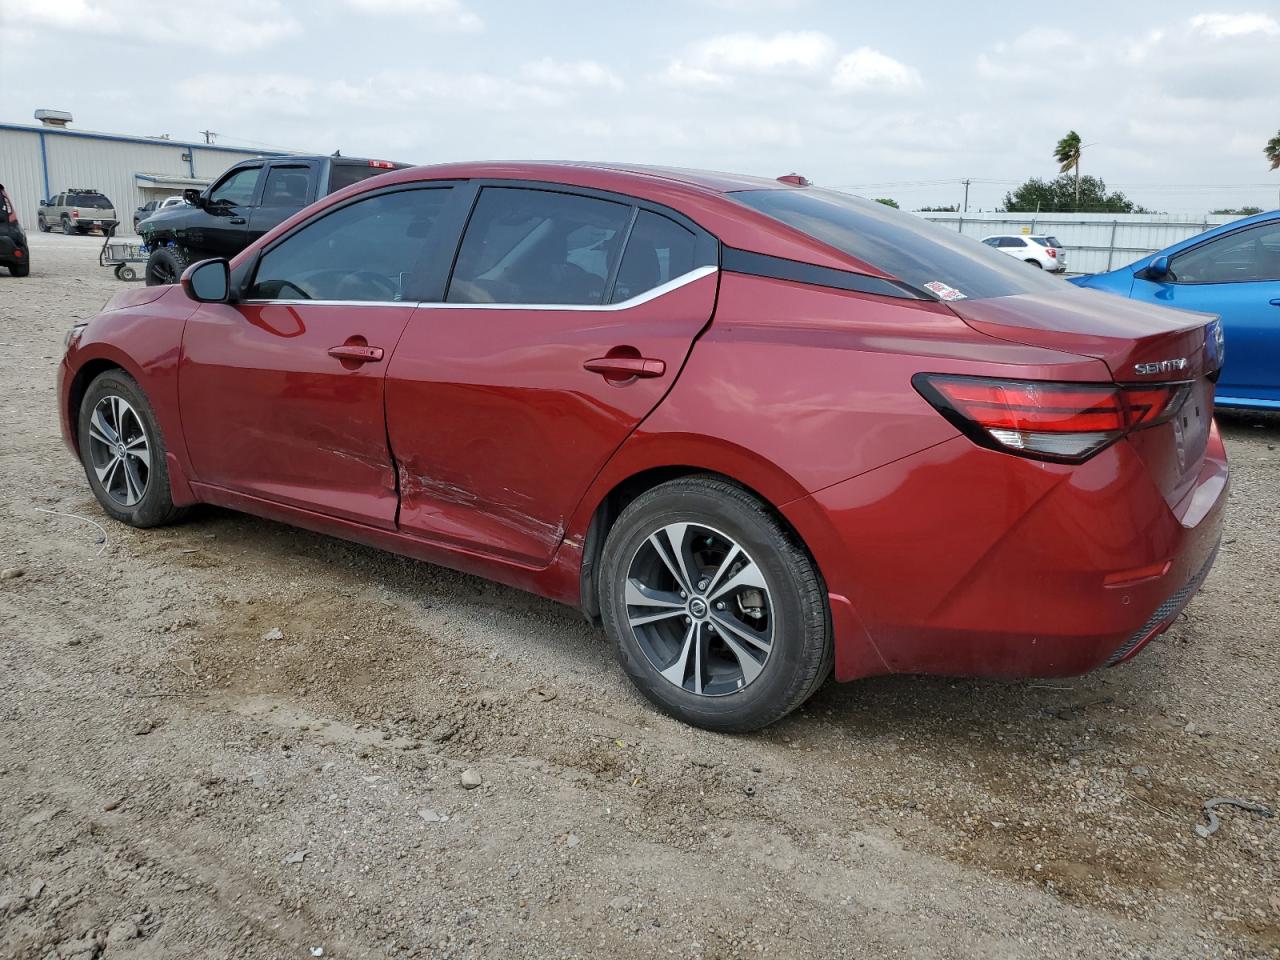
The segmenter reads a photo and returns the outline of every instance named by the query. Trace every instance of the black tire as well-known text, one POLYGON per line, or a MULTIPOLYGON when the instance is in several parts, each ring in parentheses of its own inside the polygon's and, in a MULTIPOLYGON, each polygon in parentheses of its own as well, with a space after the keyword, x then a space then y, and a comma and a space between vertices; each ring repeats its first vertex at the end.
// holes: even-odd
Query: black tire
POLYGON ((69 216, 63 216, 60 221, 63 234, 68 236, 72 234, 73 230, 69 216))
POLYGON ((117 279, 124 281, 132 281, 136 279, 136 273, 134 269, 127 264, 119 264, 114 269, 114 273, 117 279))
POLYGON ((174 284, 178 282, 190 262, 177 247, 167 246, 159 246, 151 252, 146 265, 145 280, 147 286, 174 284))
POLYGON ((692 476, 664 483, 641 495, 624 509, 607 536, 601 566, 599 601, 605 630, 617 646, 622 666, 644 695, 654 704, 686 723, 720 732, 748 732, 778 721, 806 701, 830 675, 834 658, 825 585, 806 549, 768 506, 741 487, 713 476, 692 476), (651 535, 668 525, 685 523, 717 533, 744 551, 763 574, 773 640, 758 676, 716 696, 700 694, 665 678, 642 645, 628 619, 627 584, 633 563, 651 535))
POLYGON ((8 265, 9 271, 13 277, 19 278, 28 276, 30 271, 30 263, 24 263, 19 264, 12 263, 8 265))
MULTIPOLYGON (((92 381, 85 393, 77 416, 80 456, 92 490, 103 510, 114 519, 135 527, 146 528, 173 523, 186 513, 186 509, 174 506, 171 497, 164 439, 147 398, 133 378, 119 369, 102 373, 92 381), (142 495, 132 504, 125 503, 105 487, 94 464, 94 456, 106 446, 95 439, 91 423, 94 411, 102 401, 110 402, 112 398, 122 398, 137 416, 126 421, 130 424, 140 426, 148 445, 150 467, 147 471, 142 495)), ((108 474, 106 480, 111 481, 114 474, 108 474)))
POLYGON ((1042 270, 1044 269, 1043 265, 1038 260, 1032 259, 1028 259, 1024 262, 1042 270))
POLYGON ((52 228, 50 224, 46 220, 43 215, 38 215, 37 221, 37 225, 40 232, 44 232, 46 233, 51 232, 52 228))

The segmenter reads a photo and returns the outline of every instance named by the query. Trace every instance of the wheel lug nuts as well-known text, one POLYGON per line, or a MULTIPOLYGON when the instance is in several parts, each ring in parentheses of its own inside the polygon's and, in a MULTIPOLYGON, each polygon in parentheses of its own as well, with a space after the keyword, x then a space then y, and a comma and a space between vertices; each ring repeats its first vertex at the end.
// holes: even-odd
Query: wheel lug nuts
POLYGON ((688 615, 683 618, 685 624, 689 624, 691 623, 691 619, 688 615))
POLYGON ((699 591, 705 590, 709 582, 706 578, 699 580, 697 587, 699 591))
POLYGON ((687 596, 685 592, 686 591, 681 590, 679 592, 679 596, 684 600, 687 596))
POLYGON ((722 600, 714 605, 716 609, 721 611, 725 609, 725 604, 722 600))

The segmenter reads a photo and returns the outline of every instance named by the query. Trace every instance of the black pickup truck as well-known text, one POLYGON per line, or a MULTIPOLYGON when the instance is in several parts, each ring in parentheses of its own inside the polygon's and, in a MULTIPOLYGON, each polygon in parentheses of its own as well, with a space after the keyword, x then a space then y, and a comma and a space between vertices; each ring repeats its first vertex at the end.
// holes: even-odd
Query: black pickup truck
POLYGON ((205 191, 188 190, 183 194, 188 204, 160 211, 141 222, 138 228, 141 239, 150 249, 145 276, 147 285, 176 283, 188 264, 212 257, 230 258, 303 207, 328 194, 365 179, 409 165, 395 162, 335 156, 293 156, 256 159, 235 164, 205 191))

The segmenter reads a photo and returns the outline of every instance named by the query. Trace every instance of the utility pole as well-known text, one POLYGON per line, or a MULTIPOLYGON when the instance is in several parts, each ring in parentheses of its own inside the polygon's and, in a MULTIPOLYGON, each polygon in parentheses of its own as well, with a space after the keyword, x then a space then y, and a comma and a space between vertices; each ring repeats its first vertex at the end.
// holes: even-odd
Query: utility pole
POLYGON ((213 144, 214 140, 212 139, 217 135, 215 132, 208 130, 203 130, 205 131, 200 131, 205 137, 206 144, 213 144))
POLYGON ((967 178, 962 181, 964 188, 964 199, 962 212, 967 212, 968 206, 969 189, 971 180, 967 178))

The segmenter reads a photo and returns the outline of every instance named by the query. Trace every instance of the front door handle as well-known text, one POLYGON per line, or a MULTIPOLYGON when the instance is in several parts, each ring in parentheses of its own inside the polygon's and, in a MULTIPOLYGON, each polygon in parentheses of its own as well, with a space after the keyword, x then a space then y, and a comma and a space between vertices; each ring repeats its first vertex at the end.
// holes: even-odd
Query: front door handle
POLYGON ((582 364, 587 371, 600 374, 610 381, 625 380, 636 378, 653 378, 662 376, 665 372, 665 363, 660 359, 624 356, 589 359, 582 364))
POLYGON ((1274 298, 1269 301, 1270 305, 1280 307, 1280 298, 1274 298))
POLYGON ((247 223, 246 218, 242 217, 232 217, 229 221, 230 224, 237 225, 241 225, 247 223))
POLYGON ((355 344, 345 344, 329 348, 327 352, 331 356, 344 362, 357 364, 372 362, 379 362, 383 359, 384 353, 383 348, 374 346, 355 344))

